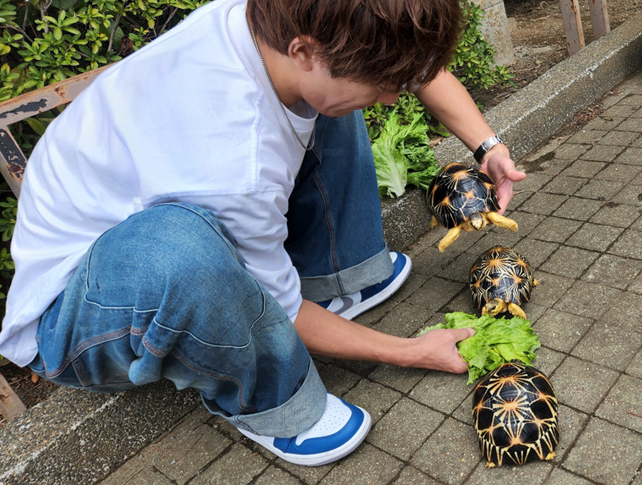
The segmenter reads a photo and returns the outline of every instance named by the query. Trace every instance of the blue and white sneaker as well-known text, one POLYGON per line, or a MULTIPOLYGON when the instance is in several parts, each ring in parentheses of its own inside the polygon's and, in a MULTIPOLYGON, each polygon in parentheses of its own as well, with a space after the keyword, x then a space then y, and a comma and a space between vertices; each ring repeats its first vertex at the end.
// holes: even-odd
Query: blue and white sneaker
POLYGON ((321 466, 339 460, 356 449, 365 438, 371 426, 371 417, 368 412, 361 408, 348 403, 337 397, 328 393, 326 407, 322 417, 311 428, 292 438, 276 438, 257 435, 239 428, 240 432, 284 460, 298 465, 311 466, 321 466))
POLYGON ((393 274, 387 279, 382 282, 369 287, 353 294, 332 299, 317 303, 317 304, 338 315, 350 320, 388 299, 393 294, 399 289, 409 276, 412 267, 412 263, 409 257, 399 252, 389 252, 394 266, 393 274))

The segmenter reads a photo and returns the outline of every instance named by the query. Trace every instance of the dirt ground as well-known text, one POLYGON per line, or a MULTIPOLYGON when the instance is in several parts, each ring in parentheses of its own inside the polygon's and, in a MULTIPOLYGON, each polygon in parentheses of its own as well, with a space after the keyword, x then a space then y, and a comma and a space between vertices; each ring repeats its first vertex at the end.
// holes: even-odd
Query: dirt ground
MULTIPOLYGON (((509 66, 519 87, 523 87, 569 56, 567 48, 559 0, 504 0, 507 17, 512 25, 511 34, 516 60, 509 66)), ((633 16, 642 12, 642 0, 606 0, 611 30, 633 16)), ((484 93, 475 93, 475 99, 487 109, 499 103, 520 88, 493 89, 484 93)), ((584 35, 587 46, 594 39, 590 17, 589 0, 579 0, 584 35)))
MULTIPOLYGON (((568 56, 559 0, 504 0, 508 19, 514 19, 511 37, 515 50, 516 60, 510 67, 519 88, 510 87, 475 93, 473 97, 487 109, 498 104, 522 87, 528 84, 568 56)), ((26 406, 30 407, 45 399, 56 389, 55 385, 42 379, 33 384, 29 370, 19 368, 9 363, 3 367, 0 362, 0 371, 5 377, 26 406)), ((630 17, 642 12, 642 0, 607 0, 609 19, 612 30, 630 17)), ((600 105, 596 104, 579 113, 565 128, 574 129, 586 123, 600 112, 600 105)), ((588 0, 579 0, 585 39, 587 44, 593 40, 588 0)), ((0 415, 0 428, 5 423, 0 415)))

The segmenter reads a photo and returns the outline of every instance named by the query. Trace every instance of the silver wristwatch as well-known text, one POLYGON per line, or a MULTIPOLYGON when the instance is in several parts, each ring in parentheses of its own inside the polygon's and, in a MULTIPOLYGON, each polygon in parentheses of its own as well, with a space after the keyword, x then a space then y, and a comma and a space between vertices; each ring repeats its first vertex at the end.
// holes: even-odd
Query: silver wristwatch
POLYGON ((481 143, 481 144, 474 153, 473 155, 476 161, 480 163, 485 154, 493 147, 498 144, 506 144, 499 136, 493 136, 481 143))

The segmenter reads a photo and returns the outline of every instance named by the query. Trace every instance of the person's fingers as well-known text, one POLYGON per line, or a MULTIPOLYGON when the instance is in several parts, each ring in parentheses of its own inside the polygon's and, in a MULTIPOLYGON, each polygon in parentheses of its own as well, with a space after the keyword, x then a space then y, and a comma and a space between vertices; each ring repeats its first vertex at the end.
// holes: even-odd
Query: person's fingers
POLYGON ((455 342, 458 342, 466 339, 473 336, 475 334, 475 330, 472 328, 467 328, 453 329, 453 335, 456 339, 455 342))
POLYGON ((506 174, 507 178, 513 182, 518 182, 523 180, 527 177, 526 173, 515 169, 512 170, 506 174))

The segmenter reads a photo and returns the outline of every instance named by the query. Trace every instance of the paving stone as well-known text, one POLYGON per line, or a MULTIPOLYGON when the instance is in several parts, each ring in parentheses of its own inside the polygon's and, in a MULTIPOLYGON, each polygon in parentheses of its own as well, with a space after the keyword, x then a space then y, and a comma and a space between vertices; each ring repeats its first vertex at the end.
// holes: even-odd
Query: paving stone
POLYGON ((459 312, 463 312, 471 314, 474 314, 478 312, 478 310, 474 305, 472 297, 472 293, 467 285, 465 289, 452 299, 441 309, 443 313, 459 312))
POLYGON ((640 136, 640 134, 635 132, 621 131, 611 131, 598 141, 598 145, 608 145, 627 146, 640 136))
POLYGON ((637 107, 633 106, 623 106, 617 105, 608 109, 600 115, 604 117, 621 118, 627 118, 633 114, 637 111, 637 107))
POLYGON ((391 298, 378 305, 355 318, 354 321, 362 325, 370 327, 393 309, 399 302, 391 298))
MULTIPOLYGON (((572 448, 577 438, 584 429, 590 418, 589 415, 571 408, 562 404, 558 404, 558 430, 560 435, 558 447, 555 450, 556 456, 553 460, 554 463, 562 463, 565 457, 572 448)), ((552 382, 553 386, 557 393, 556 383, 552 382)))
POLYGON ((486 235, 468 249, 467 252, 479 256, 489 248, 499 245, 511 247, 515 246, 523 237, 519 230, 516 232, 512 232, 506 229, 494 227, 486 233, 486 235))
POLYGON ((642 398, 642 380, 631 376, 622 375, 618 381, 609 393, 596 412, 597 416, 625 427, 642 433, 642 398))
POLYGON ((630 115, 630 118, 635 119, 637 119, 642 118, 642 110, 639 109, 635 111, 630 115))
POLYGON ((535 192, 529 191, 515 191, 510 203, 509 204, 509 208, 513 210, 520 208, 522 204, 530 198, 535 192))
POLYGON ((633 360, 626 369, 626 373, 637 377, 642 379, 642 349, 636 355, 633 360))
POLYGON ((401 397, 400 393, 377 383, 364 379, 354 388, 345 395, 344 399, 352 404, 362 407, 369 412, 375 424, 401 397))
POLYGON ((523 211, 537 214, 550 215, 554 211, 561 206, 563 202, 567 199, 567 196, 556 194, 552 194, 541 192, 536 193, 524 203, 520 206, 520 210, 523 211))
POLYGON ((319 373, 321 379, 326 387, 327 391, 337 396, 342 396, 355 386, 362 378, 358 375, 353 373, 338 366, 333 363, 330 363, 323 368, 319 373))
POLYGON ((580 144, 574 144, 566 143, 554 151, 555 159, 566 160, 576 160, 586 152, 589 148, 588 146, 580 144))
POLYGON ((642 440, 639 435, 627 429, 607 422, 598 418, 592 418, 583 434, 582 434, 562 465, 571 471, 588 478, 598 483, 611 484, 628 484, 635 475, 642 461, 642 440))
POLYGON ((611 181, 592 179, 576 193, 576 196, 586 198, 601 200, 609 200, 614 196, 624 187, 624 183, 620 182, 609 182, 611 181))
POLYGON ((633 282, 635 278, 642 270, 642 261, 629 259, 607 254, 603 254, 588 269, 582 277, 583 280, 624 290, 633 282))
POLYGON ((439 483, 427 475, 421 472, 415 468, 410 466, 405 466, 402 472, 399 477, 394 483, 396 485, 440 485, 439 483))
MULTIPOLYGON (((470 268, 481 254, 481 252, 477 252, 473 250, 470 252, 466 252, 460 255, 438 275, 441 277, 450 279, 468 284, 470 268)), ((483 237, 482 241, 486 239, 483 237)))
POLYGON ((393 388, 403 393, 409 392, 426 374, 429 370, 414 368, 404 368, 385 364, 381 364, 369 375, 369 379, 393 388))
POLYGON ((260 455, 239 444, 234 444, 230 451, 216 461, 193 479, 189 485, 207 485, 230 484, 241 485, 249 483, 269 465, 268 461, 260 455))
POLYGON ((436 311, 449 301, 452 297, 458 293, 464 288, 464 284, 451 281, 441 278, 433 277, 411 295, 406 301, 418 307, 422 307, 430 311, 436 311))
POLYGON ((589 481, 573 474, 561 468, 554 468, 547 480, 543 484, 550 485, 592 485, 589 481))
POLYGON ((599 365, 568 356, 550 377, 560 403, 591 414, 596 409, 618 378, 619 373, 599 365))
POLYGON ((604 168, 606 164, 600 161, 596 161, 578 160, 561 173, 561 176, 572 177, 577 177, 587 179, 592 178, 604 168))
MULTIPOLYGON (((632 165, 642 165, 642 148, 630 147, 621 153, 615 161, 617 163, 632 165)), ((639 137, 639 133, 635 134, 639 137)))
POLYGON ((617 125, 616 130, 628 131, 633 132, 642 132, 642 119, 626 119, 617 125))
POLYGON ((611 199, 614 202, 623 204, 627 204, 633 206, 642 207, 642 185, 636 184, 631 183, 625 187, 617 194, 611 199))
MULTIPOLYGON (((285 461, 279 458, 275 463, 277 466, 284 469, 292 475, 300 479, 302 484, 309 485, 317 485, 337 464, 333 463, 325 465, 312 467, 296 465, 285 461)), ((280 482, 276 482, 276 485, 280 482)))
POLYGON ((413 270, 411 270, 411 273, 408 278, 397 292, 390 297, 398 302, 402 302, 404 300, 413 293, 416 289, 420 287, 428 280, 430 276, 420 273, 414 270, 415 262, 416 261, 412 260, 413 266, 413 270))
POLYGON ((607 301, 608 312, 603 315, 602 320, 611 325, 617 326, 638 333, 642 333, 642 308, 642 296, 638 294, 627 291, 620 294, 617 298, 607 301))
POLYGON ((544 192, 566 195, 570 196, 576 193, 588 181, 584 178, 565 176, 561 175, 552 179, 545 187, 541 189, 544 192))
POLYGON ((584 129, 579 131, 569 138, 566 142, 573 144, 573 143, 586 144, 592 145, 598 142, 602 137, 609 132, 605 130, 590 130, 584 129))
POLYGON ((470 425, 474 425, 472 414, 472 401, 474 386, 474 384, 468 386, 469 388, 469 392, 467 396, 452 414, 452 417, 466 424, 470 425))
MULTIPOLYGON (((547 260, 550 255, 560 246, 557 244, 525 238, 520 241, 512 248, 526 259, 533 269, 539 268, 543 262, 547 260)), ((538 278, 536 274, 534 278, 538 278)))
POLYGON ((581 160, 587 160, 597 162, 611 162, 622 152, 624 148, 620 146, 602 145, 597 144, 588 150, 588 151, 581 155, 581 160))
POLYGON ((195 429, 182 429, 176 430, 160 442, 147 448, 147 461, 165 475, 179 485, 183 485, 192 478, 207 464, 214 460, 231 442, 221 434, 217 432, 208 425, 202 425, 195 429))
POLYGON ((564 311, 578 315, 585 316, 589 318, 598 319, 610 308, 622 292, 614 288, 610 288, 603 285, 592 284, 584 281, 577 281, 553 307, 559 310, 564 311))
POLYGON ((369 362, 356 360, 338 359, 334 359, 331 361, 340 367, 345 369, 353 373, 358 375, 363 378, 367 378, 371 372, 375 370, 378 364, 374 362, 369 362))
POLYGON ((403 465, 400 461, 368 444, 362 444, 358 449, 347 457, 341 460, 319 484, 324 485, 347 484, 354 485, 386 485, 399 473, 400 469, 403 465))
POLYGON ((466 485, 495 485, 499 484, 522 485, 530 485, 542 483, 552 470, 553 464, 549 462, 538 461, 529 463, 525 466, 505 466, 494 468, 487 468, 482 464, 479 465, 466 483, 466 485))
POLYGON ((126 483, 126 485, 173 485, 173 482, 159 471, 152 468, 141 474, 137 475, 128 481, 121 483, 126 483))
POLYGON ((565 242, 567 245, 574 246, 589 250, 600 251, 604 251, 614 242, 624 229, 610 226, 587 223, 565 242))
POLYGON ((629 330, 601 321, 594 324, 587 333, 573 350, 572 354, 576 356, 605 366, 613 369, 623 371, 633 359, 637 352, 642 346, 642 334, 633 333, 629 330))
POLYGON ((616 104, 620 106, 633 106, 638 108, 641 106, 642 100, 642 96, 633 94, 629 94, 616 104))
POLYGON ((453 412, 469 394, 470 390, 466 384, 467 374, 459 375, 437 371, 431 371, 413 388, 409 395, 413 399, 444 413, 449 414, 453 412))
POLYGON ((453 251, 441 253, 435 246, 427 249, 412 259, 413 266, 412 273, 418 273, 429 278, 436 275, 444 268, 453 261, 456 255, 453 251))
POLYGON ((523 303, 522 308, 533 325, 539 318, 541 318, 547 309, 546 307, 532 303, 532 301, 524 304, 523 303))
POLYGON ((513 191, 516 192, 523 190, 534 192, 538 191, 544 186, 553 178, 553 174, 543 173, 527 173, 527 176, 524 180, 514 183, 513 187, 513 191))
POLYGON ((541 344, 552 349, 567 353, 578 343, 594 322, 593 320, 553 309, 549 309, 545 313, 533 326, 533 327, 539 338, 541 344))
POLYGON ((541 270, 551 273, 567 277, 575 278, 579 278, 584 271, 588 268, 599 255, 598 253, 581 249, 563 246, 550 256, 546 262, 541 265, 541 270))
POLYGON ((450 484, 459 484, 463 482, 468 474, 477 466, 481 459, 475 430, 472 426, 464 424, 449 417, 415 454, 410 461, 413 466, 426 473, 438 480, 450 484))
MULTIPOLYGON (((627 165, 621 164, 610 164, 594 177, 594 178, 617 182, 628 182, 634 178, 642 169, 642 166, 627 165)), ((618 147, 603 147, 606 148, 620 148, 618 147)))
POLYGON ((585 221, 591 218, 602 206, 603 202, 601 201, 576 197, 570 197, 552 214, 555 216, 575 220, 580 220, 585 221))
POLYGON ((273 466, 271 466, 256 480, 255 485, 272 485, 276 484, 283 485, 297 485, 301 483, 300 480, 294 477, 287 472, 273 466))
POLYGON ((612 130, 619 126, 623 122, 625 118, 623 117, 613 118, 615 117, 609 117, 609 119, 598 117, 593 120, 588 124, 585 127, 586 130, 603 130, 607 131, 612 130))
POLYGON ((558 218, 549 216, 540 223, 531 233, 529 237, 531 238, 558 243, 562 243, 576 231, 582 224, 581 222, 558 218))
POLYGON ((642 237, 642 232, 629 229, 627 229, 613 245, 608 251, 609 253, 631 258, 642 259, 642 245, 640 241, 642 237))
POLYGON ((639 209, 634 206, 621 204, 614 202, 609 202, 602 207, 589 221, 594 223, 626 228, 630 226, 640 215, 639 209))
MULTIPOLYGON (((541 346, 536 352, 536 358, 532 365, 548 376, 554 372, 564 359, 566 355, 562 353, 544 346, 541 346)), ((537 327, 534 332, 538 333, 537 327)))
POLYGON ((131 485, 136 477, 146 477, 150 474, 158 472, 144 459, 146 452, 145 448, 141 453, 131 458, 123 465, 112 473, 104 480, 100 482, 100 485, 131 485))
POLYGON ((421 446, 429 435, 433 433, 445 418, 442 414, 432 410, 407 398, 403 398, 393 406, 389 412, 375 425, 367 437, 367 442, 379 448, 404 461, 408 460, 421 446))
POLYGON ((433 312, 428 310, 421 306, 411 304, 407 302, 402 302, 394 308, 378 323, 372 327, 376 330, 391 335, 405 338, 413 335, 418 329, 423 327, 428 319, 432 316, 433 312))
POLYGON ((514 211, 510 213, 510 218, 517 222, 519 227, 518 231, 520 236, 526 236, 542 222, 546 218, 542 215, 529 213, 525 212, 518 211, 514 211))
POLYGON ((573 284, 573 280, 569 278, 563 277, 539 271, 535 275, 540 285, 533 292, 531 301, 535 302, 540 305, 547 307, 552 307, 565 293, 573 284))
MULTIPOLYGON (((628 291, 638 294, 642 294, 642 274, 641 272, 630 285, 628 288, 628 291)), ((627 260, 630 261, 635 261, 633 260, 627 260)))

